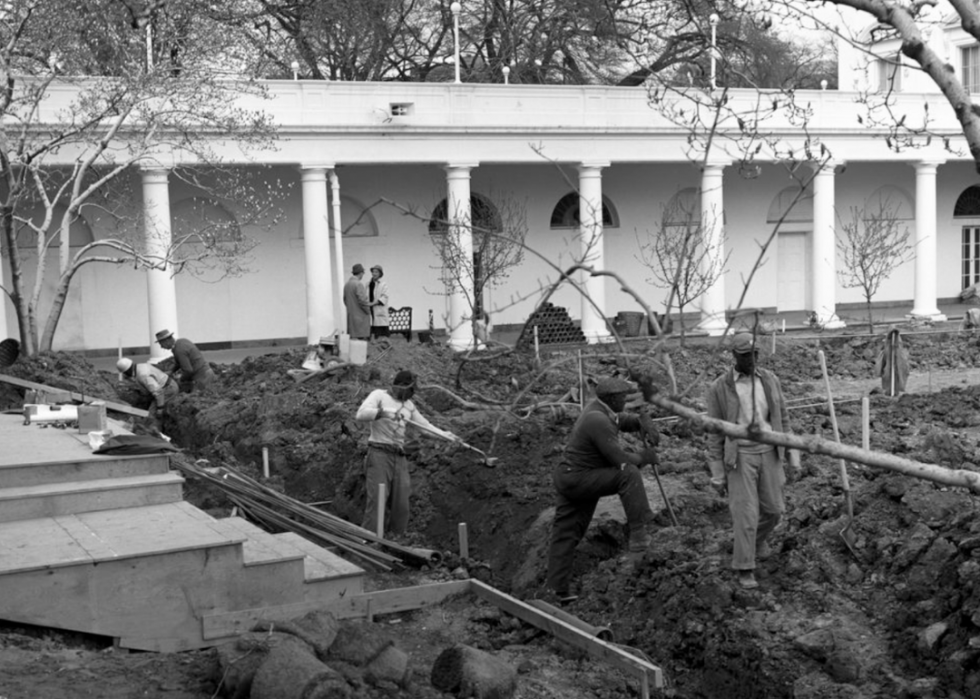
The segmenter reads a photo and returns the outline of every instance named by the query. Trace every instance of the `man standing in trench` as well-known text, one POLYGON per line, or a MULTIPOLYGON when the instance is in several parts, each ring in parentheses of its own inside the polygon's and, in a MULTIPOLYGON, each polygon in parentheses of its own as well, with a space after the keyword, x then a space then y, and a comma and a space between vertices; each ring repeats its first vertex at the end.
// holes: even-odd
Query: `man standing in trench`
POLYGON ((631 383, 618 378, 603 378, 597 383, 595 399, 587 404, 573 427, 561 461, 552 474, 558 496, 549 552, 547 583, 563 605, 578 598, 570 593, 574 552, 587 530, 599 500, 603 496, 618 495, 625 510, 630 533, 629 550, 633 557, 645 551, 651 540, 647 527, 653 516, 639 469, 641 465, 658 463, 656 449, 651 446, 638 453, 624 451, 619 441, 619 430, 630 432, 643 431, 649 443, 657 444, 659 435, 648 417, 624 413, 627 395, 632 391, 631 383))
POLYGON ((214 373, 206 359, 194 343, 185 338, 176 339, 169 330, 164 329, 156 333, 156 342, 160 344, 162 348, 171 350, 179 371, 178 383, 180 392, 184 393, 205 391, 210 387, 214 379, 214 373))
MULTIPOLYGON (((708 459, 712 486, 723 496, 727 490, 734 535, 732 567, 736 572, 740 586, 749 589, 759 587, 754 575, 757 560, 762 560, 771 555, 767 540, 778 524, 785 509, 783 490, 787 477, 784 448, 745 439, 734 439, 720 433, 708 433, 708 459)), ((785 401, 778 378, 771 372, 756 366, 757 352, 752 333, 738 333, 733 338, 731 347, 735 364, 712 383, 706 392, 707 416, 747 427, 753 425, 761 429, 785 432, 787 424, 785 401)))

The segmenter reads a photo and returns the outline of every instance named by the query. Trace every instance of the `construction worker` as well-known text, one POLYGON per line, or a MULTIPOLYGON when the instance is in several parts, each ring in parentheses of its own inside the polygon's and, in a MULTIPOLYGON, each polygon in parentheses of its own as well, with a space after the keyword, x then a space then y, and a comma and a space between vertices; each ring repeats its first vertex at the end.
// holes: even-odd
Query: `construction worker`
POLYGON ((208 390, 214 379, 214 374, 209 364, 195 344, 186 338, 176 339, 169 330, 164 329, 156 333, 156 341, 161 347, 172 351, 179 372, 178 381, 180 392, 185 393, 208 390))
POLYGON ((134 382, 141 388, 152 396, 152 403, 149 410, 151 420, 155 423, 159 422, 159 415, 166 410, 167 403, 177 395, 179 390, 177 384, 170 376, 149 363, 136 364, 131 359, 123 357, 118 360, 116 364, 117 370, 126 378, 134 382))
POLYGON ((417 452, 417 435, 425 435, 453 442, 461 441, 452 433, 435 427, 420 413, 412 400, 416 389, 416 377, 411 371, 401 370, 395 375, 391 389, 374 389, 363 401, 356 414, 356 420, 370 423, 368 450, 365 460, 366 502, 362 527, 374 531, 376 527, 379 506, 385 509, 386 530, 395 535, 404 534, 408 526, 410 485, 407 454, 417 452), (382 482, 386 487, 386 503, 378 503, 379 486, 382 482))
MULTIPOLYGON (((744 588, 758 588, 754 573, 757 560, 765 559, 770 553, 767 540, 779 522, 785 509, 783 490, 787 478, 784 448, 749 440, 737 440, 720 433, 708 433, 708 460, 712 486, 723 496, 727 491, 734 535, 732 567, 736 572, 739 584, 744 588)), ((745 426, 755 425, 762 429, 785 432, 787 428, 785 402, 779 380, 772 372, 756 366, 757 352, 752 333, 737 333, 732 340, 733 365, 709 386, 706 396, 707 413, 710 417, 745 426)))
POLYGON ((625 510, 629 529, 629 550, 634 556, 645 551, 650 541, 648 526, 653 516, 639 469, 641 465, 657 463, 656 443, 659 437, 653 424, 648 418, 624 412, 627 396, 633 389, 630 383, 618 378, 603 378, 597 384, 595 398, 586 405, 571 432, 562 459, 553 474, 557 500, 549 552, 547 584, 563 605, 578 598, 570 592, 574 552, 587 530, 599 500, 603 496, 618 495, 625 510), (626 452, 620 444, 619 435, 620 430, 629 432, 642 431, 647 435, 648 447, 638 453, 626 452))

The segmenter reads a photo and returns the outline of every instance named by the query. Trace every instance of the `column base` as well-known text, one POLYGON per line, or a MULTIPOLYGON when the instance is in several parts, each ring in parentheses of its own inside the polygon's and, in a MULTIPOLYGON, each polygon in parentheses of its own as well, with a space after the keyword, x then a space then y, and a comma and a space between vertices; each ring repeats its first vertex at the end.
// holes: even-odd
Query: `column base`
POLYGON ((846 328, 846 323, 834 314, 832 314, 824 318, 818 318, 817 322, 820 328, 826 330, 834 330, 846 328))
POLYGON ((697 331, 705 333, 709 336, 720 336, 724 334, 728 328, 728 324, 723 314, 716 314, 714 315, 704 316, 694 329, 697 331))
POLYGON ((947 316, 937 309, 933 312, 918 312, 914 310, 905 316, 907 320, 918 321, 943 322, 948 320, 947 316))
POLYGON ((608 343, 616 341, 615 339, 609 331, 593 330, 583 330, 583 334, 587 343, 592 344, 608 343))
POLYGON ((478 341, 474 338, 450 338, 447 344, 454 351, 461 352, 473 349, 478 348, 478 341))

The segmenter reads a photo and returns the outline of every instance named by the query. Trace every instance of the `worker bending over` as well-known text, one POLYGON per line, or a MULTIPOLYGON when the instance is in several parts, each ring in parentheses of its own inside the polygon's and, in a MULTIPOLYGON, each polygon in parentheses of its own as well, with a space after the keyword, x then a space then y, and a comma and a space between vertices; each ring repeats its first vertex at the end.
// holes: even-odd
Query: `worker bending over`
POLYGON ((152 403, 149 409, 149 417, 159 429, 160 418, 166 410, 167 403, 178 394, 178 387, 176 383, 170 376, 149 363, 134 363, 131 359, 123 357, 118 360, 116 366, 118 371, 126 378, 134 382, 144 391, 152 397, 152 403))
POLYGON ((195 344, 186 338, 174 338, 173 333, 165 329, 156 333, 156 340, 162 348, 171 350, 180 373, 178 380, 179 389, 183 393, 205 391, 210 387, 214 379, 214 374, 209 364, 195 344))
POLYGON ((416 389, 416 377, 411 371, 401 370, 395 375, 391 389, 374 389, 363 401, 356 414, 356 420, 371 423, 367 455, 365 459, 366 501, 362 527, 374 531, 376 526, 379 506, 385 509, 385 530, 397 536, 406 532, 409 515, 410 481, 407 454, 417 450, 415 437, 422 434, 458 443, 459 438, 452 433, 435 427, 420 413, 412 400, 416 389), (386 487, 386 503, 378 503, 378 487, 383 482, 386 487))
POLYGON ((639 469, 641 465, 657 463, 656 449, 651 445, 639 453, 626 452, 620 444, 619 431, 643 431, 649 443, 657 444, 659 435, 649 418, 623 412, 627 396, 632 390, 631 383, 617 378, 603 378, 597 384, 595 398, 586 405, 572 430, 561 461, 553 472, 553 482, 558 495, 549 553, 547 583, 563 604, 577 599, 570 591, 574 552, 587 530, 599 500, 603 496, 618 495, 625 510, 629 529, 629 551, 640 555, 648 546, 651 538, 647 528, 653 516, 639 469))

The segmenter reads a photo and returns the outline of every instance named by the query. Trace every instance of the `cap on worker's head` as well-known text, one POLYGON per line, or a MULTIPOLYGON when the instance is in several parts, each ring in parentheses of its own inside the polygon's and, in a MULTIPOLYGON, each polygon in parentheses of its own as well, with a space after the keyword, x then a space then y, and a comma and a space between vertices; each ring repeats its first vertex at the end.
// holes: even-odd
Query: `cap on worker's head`
POLYGON ((731 348, 734 353, 739 354, 744 354, 756 351, 753 335, 747 332, 743 332, 735 335, 732 340, 731 348))
POLYGON ((380 275, 383 275, 384 271, 381 265, 376 264, 370 268, 372 272, 376 270, 380 275))
POLYGON ((596 387, 595 392, 598 397, 609 396, 629 393, 633 391, 633 386, 628 382, 622 379, 613 377, 607 377, 599 380, 596 387))
POLYGON ((396 386, 409 387, 414 385, 415 381, 415 376, 410 370, 399 370, 396 374, 393 380, 393 385, 396 386))
POLYGON ((172 336, 173 334, 172 332, 166 329, 164 329, 156 333, 156 342, 158 343, 172 336))
POLYGON ((352 270, 352 274, 355 275, 360 274, 364 272, 364 268, 363 267, 360 263, 356 263, 355 265, 354 263, 352 270))
POLYGON ((126 373, 131 369, 133 365, 133 360, 124 357, 117 360, 116 367, 118 372, 122 373, 126 373))

